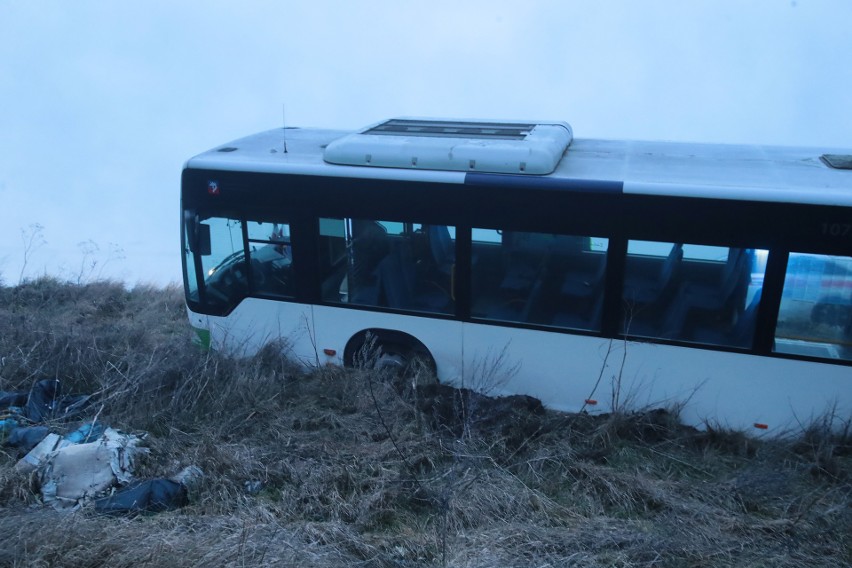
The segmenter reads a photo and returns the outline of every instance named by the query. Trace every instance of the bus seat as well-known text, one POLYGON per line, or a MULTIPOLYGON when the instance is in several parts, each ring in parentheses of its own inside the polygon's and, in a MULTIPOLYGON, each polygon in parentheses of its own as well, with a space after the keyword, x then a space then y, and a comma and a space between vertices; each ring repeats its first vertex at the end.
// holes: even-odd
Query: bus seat
POLYGON ((411 299, 411 291, 408 284, 408 279, 403 272, 403 267, 398 254, 392 253, 385 257, 379 265, 378 269, 381 291, 385 300, 384 304, 388 307, 400 309, 404 309, 410 307, 411 299))
POLYGON ((625 334, 631 336, 652 337, 666 339, 679 339, 683 338, 688 312, 688 308, 683 294, 679 292, 663 311, 654 318, 636 318, 628 322, 625 326, 625 334))
POLYGON ((762 294, 762 287, 756 292, 745 311, 739 316, 735 324, 727 330, 720 330, 708 328, 700 328, 693 334, 692 339, 697 342, 714 345, 720 345, 747 348, 752 346, 758 307, 760 303, 762 294))
POLYGON ((689 309, 694 309, 708 311, 719 311, 734 304, 737 297, 742 305, 745 301, 744 296, 750 276, 749 265, 750 255, 743 249, 731 249, 724 269, 720 274, 718 280, 712 283, 689 282, 683 283, 683 290, 689 309))
POLYGON ((595 330, 600 330, 603 307, 604 294, 599 294, 593 303, 588 314, 581 313, 577 311, 563 311, 556 314, 551 323, 555 326, 572 329, 595 330))
POLYGON ((441 225, 432 225, 428 227, 429 242, 433 258, 440 272, 450 275, 455 259, 454 243, 447 226, 441 225))
POLYGON ((604 279, 606 265, 605 258, 603 256, 597 266, 585 271, 581 270, 569 270, 564 279, 560 290, 560 294, 575 298, 588 298, 598 293, 603 283, 604 279))
POLYGON ((531 289, 540 275, 543 268, 547 250, 539 239, 528 233, 523 233, 504 231, 503 236, 503 242, 505 271, 500 286, 502 290, 514 292, 521 292, 531 289))
POLYGON ((351 303, 365 305, 379 305, 379 297, 380 285, 378 268, 383 258, 387 256, 390 250, 390 244, 386 229, 376 221, 352 219, 351 263, 348 275, 349 299, 351 303))
POLYGON ((683 294, 677 294, 666 310, 662 322, 660 333, 660 337, 668 339, 678 339, 682 338, 688 314, 688 307, 683 294))
POLYGON ((648 277, 640 275, 628 275, 625 279, 623 296, 624 300, 637 304, 659 304, 667 301, 674 290, 674 285, 683 256, 682 243, 675 243, 662 265, 658 273, 652 277, 648 277))
POLYGON ((386 229, 377 222, 370 220, 360 220, 352 219, 352 254, 353 258, 352 271, 352 279, 357 282, 370 281, 374 272, 383 258, 390 252, 390 244, 386 229))
POLYGON ((348 290, 348 299, 349 303, 360 305, 379 306, 380 289, 378 277, 375 277, 375 282, 367 283, 361 282, 355 287, 351 281, 347 282, 348 290))
POLYGON ((544 283, 542 279, 538 279, 535 283, 525 298, 520 297, 506 302, 496 307, 488 316, 489 319, 533 323, 531 317, 533 310, 538 304, 540 300, 544 283))
POLYGON ((398 309, 404 309, 423 310, 442 313, 446 313, 450 302, 449 293, 435 287, 430 287, 427 282, 419 282, 415 264, 403 258, 399 251, 395 251, 384 258, 379 265, 378 272, 381 289, 387 307, 398 309))

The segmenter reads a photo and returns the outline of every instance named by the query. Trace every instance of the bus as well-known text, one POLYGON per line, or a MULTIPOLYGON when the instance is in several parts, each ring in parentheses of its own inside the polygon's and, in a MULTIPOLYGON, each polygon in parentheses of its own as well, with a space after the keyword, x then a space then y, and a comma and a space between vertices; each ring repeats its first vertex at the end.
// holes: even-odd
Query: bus
POLYGON ((825 418, 850 421, 852 401, 852 152, 842 150, 617 140, 576 139, 567 122, 395 118, 354 132, 290 127, 267 131, 216 147, 187 161, 181 176, 181 231, 185 293, 189 320, 201 343, 215 349, 248 355, 275 340, 290 357, 306 366, 355 365, 368 345, 377 348, 381 365, 406 369, 416 359, 426 364, 441 382, 494 395, 526 394, 559 411, 601 413, 662 407, 677 409, 686 424, 782 433, 825 418))

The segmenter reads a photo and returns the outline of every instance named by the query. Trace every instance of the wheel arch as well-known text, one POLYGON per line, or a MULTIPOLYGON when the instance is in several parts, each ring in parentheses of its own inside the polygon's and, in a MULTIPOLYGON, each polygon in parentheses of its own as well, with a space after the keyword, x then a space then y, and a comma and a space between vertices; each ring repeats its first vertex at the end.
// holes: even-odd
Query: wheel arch
POLYGON ((432 371, 436 371, 436 363, 431 351, 418 339, 412 335, 398 330, 379 328, 368 328, 355 333, 348 341, 344 349, 343 357, 344 365, 348 367, 354 366, 356 354, 367 341, 368 336, 372 335, 375 339, 377 345, 390 346, 403 349, 422 358, 432 371))

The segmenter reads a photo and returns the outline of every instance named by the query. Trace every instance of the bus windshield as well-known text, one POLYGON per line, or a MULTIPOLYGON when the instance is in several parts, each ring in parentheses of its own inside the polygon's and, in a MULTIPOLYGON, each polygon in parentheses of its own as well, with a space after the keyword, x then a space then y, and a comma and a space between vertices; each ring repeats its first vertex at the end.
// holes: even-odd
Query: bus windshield
MULTIPOLYGON (((210 237, 209 250, 199 251, 197 255, 200 265, 205 303, 212 307, 226 310, 236 305, 249 294, 288 297, 292 296, 290 273, 292 262, 288 224, 252 221, 248 222, 226 217, 210 217, 199 222, 200 226, 210 227, 198 232, 205 233, 209 230, 210 237)), ((192 252, 187 249, 187 260, 188 274, 195 272, 196 262, 192 252)), ((200 296, 198 291, 192 286, 189 291, 191 298, 200 296)))

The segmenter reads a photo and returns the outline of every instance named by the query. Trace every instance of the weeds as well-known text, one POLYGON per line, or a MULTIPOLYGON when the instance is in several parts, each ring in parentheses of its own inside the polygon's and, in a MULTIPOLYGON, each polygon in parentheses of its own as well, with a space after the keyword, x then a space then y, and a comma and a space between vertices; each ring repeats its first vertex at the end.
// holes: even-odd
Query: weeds
MULTIPOLYGON (((24 390, 41 377, 60 378, 67 393, 95 394, 87 420, 97 419, 119 428, 148 431, 149 456, 136 470, 139 477, 168 476, 192 463, 205 472, 185 509, 133 519, 99 517, 86 509, 62 516, 41 507, 29 477, 14 473, 15 454, 0 452, 0 539, 0 565, 109 566, 492 566, 835 566, 849 564, 852 527, 849 428, 836 413, 811 422, 785 440, 759 440, 719 427, 699 431, 680 425, 676 412, 622 410, 608 415, 568 415, 547 411, 531 398, 495 399, 438 384, 420 368, 404 380, 372 370, 319 367, 304 373, 285 359, 286 344, 269 344, 255 356, 241 359, 199 350, 192 344, 179 289, 126 288, 106 281, 71 286, 48 278, 0 289, 0 390, 24 390)), ((74 428, 76 422, 56 423, 57 430, 74 428)))
POLYGON ((44 227, 41 224, 35 223, 29 225, 28 229, 21 229, 23 261, 18 280, 19 285, 23 283, 28 265, 32 257, 37 250, 46 244, 43 234, 44 227))
POLYGON ((800 430, 792 439, 792 450, 797 454, 811 461, 810 473, 815 476, 825 476, 837 481, 847 481, 849 476, 848 464, 852 456, 852 417, 841 417, 838 413, 838 408, 834 405, 820 416, 804 424, 800 424, 800 430))

